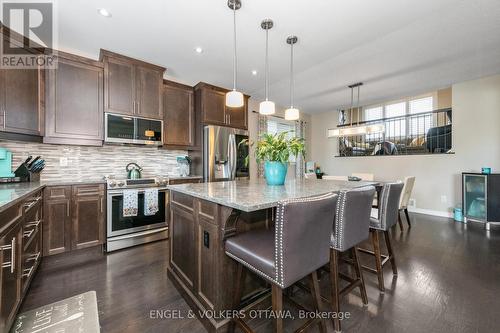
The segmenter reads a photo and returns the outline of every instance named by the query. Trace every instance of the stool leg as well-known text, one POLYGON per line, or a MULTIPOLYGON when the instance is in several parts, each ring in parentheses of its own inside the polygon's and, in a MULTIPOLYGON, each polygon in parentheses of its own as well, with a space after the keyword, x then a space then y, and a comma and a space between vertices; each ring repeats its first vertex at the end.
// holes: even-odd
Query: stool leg
MULTIPOLYGON (((236 272, 236 283, 234 287, 233 291, 232 310, 239 310, 239 308, 242 296, 244 285, 246 275, 246 271, 241 263, 238 262, 236 272)), ((228 326, 228 333, 233 333, 235 328, 235 320, 231 320, 228 326)))
POLYGON ((282 289, 278 286, 274 284, 272 284, 272 309, 276 316, 275 322, 274 324, 276 333, 282 333, 283 331, 283 321, 281 313, 282 313, 283 309, 283 300, 282 289))
POLYGON ((340 311, 339 279, 338 252, 334 249, 330 248, 330 268, 331 290, 331 303, 333 311, 337 314, 333 319, 334 330, 337 332, 341 332, 341 324, 339 319, 338 314, 340 311))
POLYGON ((361 269, 359 259, 357 252, 357 249, 358 248, 354 247, 350 250, 352 251, 352 255, 356 277, 356 278, 360 280, 360 291, 362 300, 364 305, 368 305, 368 300, 364 282, 364 280, 361 269))
POLYGON ((384 231, 384 235, 389 257, 391 263, 392 271, 393 269, 393 274, 396 275, 398 274, 396 263, 393 251, 390 239, 390 236, 388 231, 384 231))
POLYGON ((376 266, 379 288, 380 291, 384 292, 385 290, 382 264, 380 246, 379 235, 379 231, 377 230, 372 230, 371 233, 374 252, 376 265, 376 266))
MULTIPOLYGON (((318 279, 317 273, 315 270, 311 275, 311 293, 314 301, 315 307, 317 311, 322 311, 321 298, 318 279)), ((324 320, 320 319, 319 323, 319 328, 321 333, 326 333, 326 325, 324 320)))
POLYGON ((402 211, 398 211, 398 223, 401 231, 403 231, 403 225, 400 213, 402 211))
POLYGON ((408 210, 406 207, 405 209, 404 209, 407 221, 409 228, 411 228, 411 224, 409 215, 408 210))

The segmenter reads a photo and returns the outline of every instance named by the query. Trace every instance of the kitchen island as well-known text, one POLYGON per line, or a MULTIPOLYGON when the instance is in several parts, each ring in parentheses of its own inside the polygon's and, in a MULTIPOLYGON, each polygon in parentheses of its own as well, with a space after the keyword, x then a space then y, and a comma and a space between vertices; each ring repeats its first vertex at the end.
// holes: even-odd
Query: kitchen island
MULTIPOLYGON (((167 186, 171 191, 170 204, 171 216, 169 228, 170 251, 168 272, 169 276, 190 306, 200 318, 202 322, 209 332, 223 332, 229 320, 220 314, 231 308, 236 263, 224 253, 224 241, 237 233, 256 228, 272 227, 273 217, 273 209, 282 200, 318 195, 375 184, 374 182, 359 182, 316 180, 303 180, 289 181, 283 186, 267 186, 264 180, 241 180, 237 181, 176 185, 167 186), (200 316, 198 311, 208 311, 208 315, 200 316)), ((252 300, 251 296, 263 289, 262 281, 249 274, 243 295, 248 295, 248 304, 252 300)))

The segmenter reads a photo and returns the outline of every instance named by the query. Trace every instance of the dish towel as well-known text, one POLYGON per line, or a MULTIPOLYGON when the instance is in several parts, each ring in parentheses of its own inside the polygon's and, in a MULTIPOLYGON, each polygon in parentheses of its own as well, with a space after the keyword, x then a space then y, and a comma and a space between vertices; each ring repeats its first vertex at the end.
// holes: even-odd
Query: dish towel
POLYGON ((151 189, 146 189, 144 192, 144 215, 146 216, 150 216, 155 215, 158 211, 158 189, 156 188, 149 188, 151 189))
POLYGON ((127 189, 123 191, 123 217, 128 217, 137 216, 138 210, 138 190, 134 189, 127 189))

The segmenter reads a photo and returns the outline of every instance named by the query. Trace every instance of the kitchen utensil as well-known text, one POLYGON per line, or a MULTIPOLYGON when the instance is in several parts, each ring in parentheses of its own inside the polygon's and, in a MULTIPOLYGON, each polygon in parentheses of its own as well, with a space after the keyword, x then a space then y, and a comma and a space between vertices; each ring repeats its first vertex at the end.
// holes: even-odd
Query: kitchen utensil
POLYGON ((35 158, 35 159, 31 161, 32 162, 27 165, 28 169, 31 169, 34 165, 41 157, 42 156, 38 156, 36 157, 35 158))
POLYGON ((30 170, 31 172, 35 172, 36 169, 44 163, 44 162, 45 161, 40 159, 35 162, 35 163, 31 165, 30 170))
POLYGON ((129 179, 140 179, 142 176, 141 171, 143 170, 138 164, 134 163, 129 163, 126 167, 126 171, 128 172, 127 177, 129 179))
POLYGON ((32 157, 30 154, 25 161, 25 162, 23 163, 27 165, 32 158, 32 157))

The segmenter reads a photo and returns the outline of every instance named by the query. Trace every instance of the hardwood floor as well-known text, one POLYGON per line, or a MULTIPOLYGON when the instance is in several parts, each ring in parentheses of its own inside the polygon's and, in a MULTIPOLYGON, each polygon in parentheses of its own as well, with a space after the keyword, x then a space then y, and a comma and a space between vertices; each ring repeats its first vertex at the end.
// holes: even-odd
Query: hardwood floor
MULTIPOLYGON (((500 249, 500 228, 493 227, 488 234, 481 225, 471 223, 466 226, 446 219, 412 214, 412 228, 400 232, 398 227, 391 232, 392 242, 398 267, 398 276, 394 278, 389 264, 384 270, 386 292, 382 294, 378 291, 376 275, 364 272, 369 305, 363 308, 359 292, 355 291, 342 299, 341 310, 350 312, 351 318, 342 321, 342 332, 497 332, 500 325, 500 249)), ((90 251, 81 252, 77 257, 64 255, 45 258, 31 286, 21 311, 32 309, 89 290, 95 290, 97 294, 100 320, 103 332, 207 332, 196 318, 172 319, 150 318, 150 310, 179 310, 181 315, 186 316, 189 308, 167 277, 168 242, 162 241, 105 255, 90 251)), ((272 332, 272 321, 250 321, 250 326, 260 332, 272 332)), ((324 273, 321 282, 322 295, 329 297, 328 276, 324 273)), ((299 290, 294 296, 300 302, 310 303, 310 296, 299 290)), ((298 320, 292 323, 285 320, 284 327, 287 332, 301 325, 298 320)), ((360 254, 363 264, 374 265, 373 258, 360 254)), ((332 332, 332 323, 327 322, 328 331, 332 332)), ((380 244, 384 252, 386 245, 380 244)), ((317 331, 316 325, 311 331, 317 331)))

